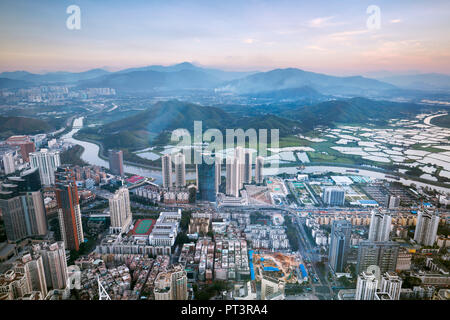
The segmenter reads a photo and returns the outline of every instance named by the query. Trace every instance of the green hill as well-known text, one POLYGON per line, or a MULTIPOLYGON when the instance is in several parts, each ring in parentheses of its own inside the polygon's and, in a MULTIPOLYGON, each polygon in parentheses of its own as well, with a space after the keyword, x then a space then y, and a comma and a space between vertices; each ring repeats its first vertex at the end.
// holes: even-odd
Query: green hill
POLYGON ((6 117, 0 116, 0 138, 5 139, 12 135, 22 135, 43 133, 53 129, 51 125, 45 121, 39 119, 20 117, 6 117))

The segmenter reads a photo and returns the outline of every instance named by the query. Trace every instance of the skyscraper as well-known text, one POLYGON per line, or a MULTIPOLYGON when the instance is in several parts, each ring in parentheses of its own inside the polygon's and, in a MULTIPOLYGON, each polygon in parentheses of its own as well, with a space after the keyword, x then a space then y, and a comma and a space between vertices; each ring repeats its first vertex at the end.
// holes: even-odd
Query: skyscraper
POLYGON ((245 150, 244 153, 244 168, 243 179, 244 183, 250 184, 252 181, 252 152, 249 150, 245 150))
POLYGON ((38 169, 32 169, 22 172, 21 177, 9 177, 2 185, 0 192, 0 208, 2 212, 7 239, 11 241, 16 241, 27 237, 36 236, 43 236, 47 234, 47 221, 45 208, 41 191, 41 186, 38 169))
POLYGON ((235 161, 236 179, 238 186, 238 190, 242 189, 243 188, 245 173, 245 153, 243 148, 239 146, 235 148, 234 153, 235 161))
POLYGON ((347 260, 350 245, 351 229, 352 227, 350 222, 346 220, 335 220, 332 225, 330 246, 329 251, 329 267, 336 273, 343 272, 345 268, 347 260))
POLYGON ((179 188, 179 187, 183 187, 186 185, 185 170, 185 155, 182 153, 177 153, 174 158, 175 166, 175 186, 179 188))
POLYGON ((426 246, 432 246, 436 241, 437 230, 439 225, 439 216, 437 211, 433 212, 430 210, 420 210, 417 214, 417 222, 415 230, 414 239, 417 243, 426 246))
POLYGON ((197 165, 198 171, 198 189, 199 195, 198 199, 203 201, 216 202, 216 184, 215 171, 216 173, 215 166, 215 156, 213 155, 204 153, 202 156, 202 162, 197 165))
POLYGON ((394 272, 396 269, 399 246, 397 243, 388 241, 386 242, 381 242, 363 241, 359 243, 357 263, 357 269, 358 273, 366 270, 370 266, 374 265, 379 267, 381 273, 390 272, 394 272))
POLYGON ((75 180, 74 174, 71 169, 63 168, 58 168, 56 174, 55 194, 56 194, 59 221, 60 225, 61 236, 64 242, 65 246, 68 250, 74 250, 78 251, 80 244, 84 242, 84 238, 81 219, 81 213, 79 203, 79 199, 77 187, 75 180))
POLYGON ((393 272, 387 272, 382 275, 381 282, 379 286, 380 292, 384 292, 389 294, 392 300, 400 300, 400 294, 403 280, 395 273, 393 272))
POLYGON ((47 286, 48 286, 54 289, 65 289, 67 285, 67 280, 68 276, 67 265, 64 242, 60 240, 59 242, 49 243, 37 244, 36 250, 42 256, 47 286))
POLYGON ((373 210, 372 212, 369 231, 368 240, 371 241, 379 241, 377 242, 389 241, 389 237, 391 229, 391 222, 392 218, 390 214, 386 212, 383 212, 379 210, 373 210))
POLYGON ((222 159, 220 156, 216 156, 215 167, 215 179, 216 187, 215 185, 216 193, 220 192, 219 191, 219 190, 221 183, 221 169, 222 159))
POLYGON ((14 263, 14 271, 18 273, 22 273, 26 275, 28 282, 29 288, 33 291, 40 291, 44 297, 47 295, 47 285, 45 275, 43 260, 41 255, 37 254, 26 253, 14 263))
POLYGON ((345 194, 344 190, 341 189, 336 187, 326 187, 323 192, 322 199, 323 200, 325 204, 332 206, 340 206, 344 205, 345 199, 345 194))
POLYGON ((261 281, 261 300, 270 300, 275 294, 279 294, 284 297, 285 287, 285 283, 283 280, 268 276, 269 275, 263 274, 261 281))
POLYGON ((55 172, 57 167, 61 165, 60 160, 60 156, 59 151, 50 151, 47 149, 42 149, 37 152, 30 153, 30 160, 31 168, 38 168, 42 185, 47 186, 53 185, 55 182, 55 172))
POLYGON ((112 198, 109 199, 109 203, 111 223, 110 228, 111 233, 118 233, 125 232, 130 225, 132 221, 132 216, 129 195, 129 191, 126 187, 122 187, 116 191, 112 198))
POLYGON ((123 161, 123 152, 120 150, 109 150, 109 163, 110 171, 115 175, 124 176, 123 161))
POLYGON ((166 188, 171 188, 172 186, 172 163, 170 154, 166 154, 161 158, 162 164, 162 173, 163 187, 166 188))
POLYGON ((374 273, 366 272, 364 271, 358 276, 355 296, 355 300, 374 300, 375 294, 377 290, 378 284, 378 280, 374 273))
POLYGON ((261 184, 263 182, 264 178, 263 172, 264 164, 264 159, 262 156, 258 156, 257 158, 256 156, 255 174, 255 181, 257 184, 261 184))

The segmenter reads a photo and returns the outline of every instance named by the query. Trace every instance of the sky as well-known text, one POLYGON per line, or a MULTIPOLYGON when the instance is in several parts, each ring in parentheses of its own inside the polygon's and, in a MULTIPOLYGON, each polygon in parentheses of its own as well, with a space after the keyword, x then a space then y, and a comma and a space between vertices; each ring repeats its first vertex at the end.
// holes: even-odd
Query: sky
POLYGON ((220 0, 182 0, 130 0, 126 1, 108 0, 0 0, 0 71, 24 70, 39 73, 53 71, 70 71, 79 72, 94 68, 106 68, 111 71, 154 64, 167 65, 188 61, 201 66, 238 71, 261 71, 290 67, 336 75, 351 75, 384 72, 399 74, 415 72, 436 72, 450 74, 450 0, 421 1, 411 0, 356 0, 352 1, 332 0, 289 1, 285 0, 220 0), (80 6, 81 30, 67 29, 66 22, 70 15, 65 12, 70 5, 80 6), (366 24, 371 15, 367 9, 371 4, 380 8, 380 29, 369 29, 366 24))

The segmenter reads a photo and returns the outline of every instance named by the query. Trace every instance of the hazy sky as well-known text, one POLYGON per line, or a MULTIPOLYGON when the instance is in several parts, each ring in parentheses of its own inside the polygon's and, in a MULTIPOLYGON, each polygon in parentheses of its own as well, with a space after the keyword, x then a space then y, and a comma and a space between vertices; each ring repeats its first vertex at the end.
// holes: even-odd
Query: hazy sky
POLYGON ((229 70, 267 70, 275 68, 296 67, 311 71, 345 75, 387 70, 398 72, 413 71, 450 73, 450 1, 380 0, 328 1, 316 0, 305 1, 225 0, 218 1, 132 0, 127 1, 103 0, 0 0, 0 71, 25 70, 35 72, 62 70, 73 71, 83 71, 92 68, 107 67, 111 70, 154 64, 170 64, 188 61, 204 66, 223 68, 229 70), (81 30, 69 30, 66 26, 67 15, 66 8, 73 3, 81 8, 81 30), (381 10, 381 29, 369 30, 365 24, 369 16, 365 11, 369 5, 378 5, 381 10))

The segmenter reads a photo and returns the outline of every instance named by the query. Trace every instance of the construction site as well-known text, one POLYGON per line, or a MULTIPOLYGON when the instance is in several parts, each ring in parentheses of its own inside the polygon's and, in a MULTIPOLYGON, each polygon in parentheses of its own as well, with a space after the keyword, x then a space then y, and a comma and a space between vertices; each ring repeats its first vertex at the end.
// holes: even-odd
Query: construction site
POLYGON ((301 259, 298 255, 278 253, 279 252, 271 253, 255 253, 251 252, 252 257, 251 257, 254 279, 257 281, 261 281, 263 274, 270 274, 270 276, 279 280, 282 280, 286 283, 297 283, 303 281, 302 271, 300 269, 300 265, 302 264, 301 259))

